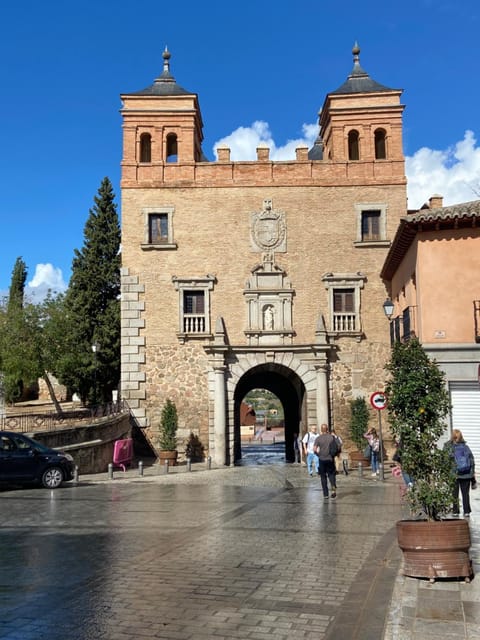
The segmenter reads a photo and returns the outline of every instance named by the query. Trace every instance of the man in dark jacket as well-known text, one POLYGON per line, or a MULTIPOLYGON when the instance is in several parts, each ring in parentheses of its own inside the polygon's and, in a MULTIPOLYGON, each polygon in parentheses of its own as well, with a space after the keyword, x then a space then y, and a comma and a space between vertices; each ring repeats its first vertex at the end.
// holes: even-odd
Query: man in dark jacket
POLYGON ((325 500, 329 499, 327 476, 331 490, 330 499, 336 499, 336 476, 334 460, 337 450, 336 438, 329 433, 328 425, 322 423, 319 435, 314 442, 314 449, 319 461, 319 468, 318 472, 320 476, 324 498, 325 500))

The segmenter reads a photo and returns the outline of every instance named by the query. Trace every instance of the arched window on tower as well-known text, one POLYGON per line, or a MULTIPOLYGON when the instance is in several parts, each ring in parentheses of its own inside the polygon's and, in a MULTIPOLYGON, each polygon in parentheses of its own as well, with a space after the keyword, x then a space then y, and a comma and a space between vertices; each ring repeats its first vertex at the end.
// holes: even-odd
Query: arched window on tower
POLYGON ((140 163, 151 163, 151 135, 148 133, 142 133, 140 137, 140 163))
POLYGON ((356 130, 351 130, 348 134, 348 156, 349 160, 359 160, 360 156, 359 151, 359 132, 356 130))
POLYGON ((177 138, 176 134, 171 133, 167 135, 166 144, 166 161, 169 163, 174 163, 178 161, 178 149, 177 138))
POLYGON ((384 129, 377 129, 374 134, 375 138, 375 159, 386 159, 387 156, 386 151, 386 133, 384 129))

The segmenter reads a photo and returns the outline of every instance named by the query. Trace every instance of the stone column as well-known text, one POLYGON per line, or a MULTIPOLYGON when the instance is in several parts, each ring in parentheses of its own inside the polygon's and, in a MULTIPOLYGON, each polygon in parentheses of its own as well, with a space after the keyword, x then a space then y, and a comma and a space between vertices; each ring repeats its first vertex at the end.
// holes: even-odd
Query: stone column
POLYGON ((321 365, 316 367, 317 388, 316 393, 316 403, 317 423, 320 431, 320 424, 325 424, 329 425, 329 401, 328 390, 327 365, 321 365))
POLYGON ((226 464, 226 399, 225 376, 224 377, 225 367, 222 363, 214 365, 215 383, 214 418, 215 455, 214 456, 216 465, 222 466, 226 464))

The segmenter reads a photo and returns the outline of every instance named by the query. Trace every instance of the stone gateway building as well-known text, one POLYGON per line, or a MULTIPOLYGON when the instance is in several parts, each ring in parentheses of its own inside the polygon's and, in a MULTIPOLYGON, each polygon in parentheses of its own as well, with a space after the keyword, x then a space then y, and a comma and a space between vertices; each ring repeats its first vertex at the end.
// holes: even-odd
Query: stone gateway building
POLYGON ((326 422, 348 441, 349 401, 384 387, 384 363, 389 357, 389 326, 381 307, 387 294, 379 274, 401 218, 406 214, 406 182, 402 144, 402 91, 378 84, 360 66, 358 46, 353 47, 354 68, 343 84, 326 95, 319 119, 319 137, 312 148, 298 147, 295 160, 272 161, 267 147, 259 146, 256 161, 231 161, 229 148, 217 148, 218 159, 210 163, 202 152, 203 124, 198 95, 179 86, 170 71, 170 53, 165 49, 163 71, 149 88, 121 95, 124 138, 121 187, 122 207, 122 395, 155 447, 161 410, 167 397, 176 403, 179 419, 179 449, 193 431, 217 465, 231 465, 241 457, 240 406, 247 392, 260 387, 275 393, 283 404, 285 416, 286 460, 293 460, 293 433, 326 422))

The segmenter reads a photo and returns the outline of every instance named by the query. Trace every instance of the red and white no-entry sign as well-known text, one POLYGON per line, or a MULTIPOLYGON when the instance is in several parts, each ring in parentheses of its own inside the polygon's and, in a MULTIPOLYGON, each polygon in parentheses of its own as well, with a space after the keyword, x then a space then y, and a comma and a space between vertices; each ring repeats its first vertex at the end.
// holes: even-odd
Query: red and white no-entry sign
POLYGON ((386 408, 387 404, 387 400, 386 396, 383 392, 377 391, 372 393, 370 397, 370 402, 373 408, 378 410, 382 410, 386 408))

